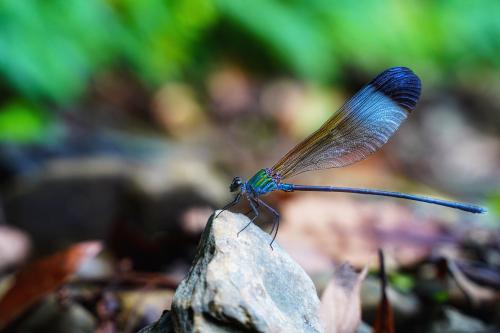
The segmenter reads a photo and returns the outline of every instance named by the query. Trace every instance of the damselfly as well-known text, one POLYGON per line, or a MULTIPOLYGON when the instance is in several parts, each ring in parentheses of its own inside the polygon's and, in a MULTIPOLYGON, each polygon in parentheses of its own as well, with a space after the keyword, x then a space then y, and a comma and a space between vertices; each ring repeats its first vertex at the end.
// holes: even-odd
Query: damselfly
POLYGON ((275 217, 271 233, 276 229, 271 244, 275 239, 279 226, 279 213, 260 198, 268 193, 278 190, 287 192, 300 191, 343 192, 395 197, 439 205, 474 213, 485 213, 485 209, 475 205, 448 201, 434 198, 381 190, 345 187, 300 185, 281 182, 288 178, 307 171, 347 166, 365 158, 385 144, 416 106, 421 93, 421 82, 417 75, 406 67, 395 67, 386 70, 373 79, 350 99, 329 119, 315 132, 291 150, 272 167, 260 170, 246 182, 239 177, 234 177, 229 190, 236 193, 234 200, 223 208, 221 212, 238 203, 242 196, 246 197, 255 216, 251 220, 243 230, 259 216, 258 207, 262 206, 269 210, 275 217))

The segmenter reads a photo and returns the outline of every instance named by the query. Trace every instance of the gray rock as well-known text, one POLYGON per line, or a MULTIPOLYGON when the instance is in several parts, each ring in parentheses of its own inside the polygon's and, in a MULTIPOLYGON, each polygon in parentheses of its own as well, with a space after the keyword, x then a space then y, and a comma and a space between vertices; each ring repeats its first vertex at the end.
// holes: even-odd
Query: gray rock
POLYGON ((175 332, 173 328, 171 317, 171 313, 167 311, 164 311, 164 312, 158 321, 147 326, 140 330, 138 333, 173 333, 175 332))
POLYGON ((181 283, 176 291, 173 302, 171 316, 175 332, 201 332, 206 333, 215 332, 323 332, 317 313, 320 304, 313 283, 301 267, 292 260, 277 243, 273 244, 274 250, 269 247, 271 239, 269 235, 253 224, 249 225, 238 237, 237 234, 250 220, 243 215, 224 212, 218 218, 210 220, 203 234, 194 263, 188 275, 181 283))

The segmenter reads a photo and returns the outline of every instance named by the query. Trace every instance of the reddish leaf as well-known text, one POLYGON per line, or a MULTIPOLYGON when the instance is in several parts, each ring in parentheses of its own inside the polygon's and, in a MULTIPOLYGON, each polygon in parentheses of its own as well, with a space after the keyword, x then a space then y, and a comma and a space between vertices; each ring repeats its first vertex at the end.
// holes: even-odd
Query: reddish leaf
POLYGON ((379 250, 379 260, 380 270, 381 290, 382 294, 381 296, 381 300, 378 307, 374 324, 374 333, 394 333, 394 321, 392 308, 387 297, 386 292, 386 282, 387 280, 385 271, 384 258, 382 250, 379 250))
POLYGON ((374 324, 374 333, 395 333, 394 326, 394 322, 392 308, 384 292, 380 303, 378 307, 374 324))
POLYGON ((16 275, 15 282, 0 301, 0 329, 5 326, 42 298, 60 287, 71 278, 84 260, 92 257, 99 253, 102 247, 101 243, 97 241, 81 242, 60 252, 29 264, 16 275))

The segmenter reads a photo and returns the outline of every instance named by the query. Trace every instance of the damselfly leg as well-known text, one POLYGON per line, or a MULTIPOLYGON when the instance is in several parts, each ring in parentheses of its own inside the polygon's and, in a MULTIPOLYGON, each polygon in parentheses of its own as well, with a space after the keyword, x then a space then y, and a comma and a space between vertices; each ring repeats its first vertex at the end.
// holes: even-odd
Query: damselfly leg
POLYGON ((257 208, 258 204, 258 203, 254 198, 247 196, 248 201, 255 215, 246 226, 237 233, 237 237, 242 232, 252 223, 258 218, 259 214, 259 212, 257 208))
POLYGON ((216 214, 215 218, 217 218, 220 214, 226 210, 227 210, 235 205, 240 201, 242 193, 238 193, 232 202, 229 203, 220 210, 219 213, 216 214))
POLYGON ((278 232, 280 220, 280 216, 278 212, 273 208, 261 199, 257 198, 257 202, 261 204, 265 207, 274 215, 274 219, 272 227, 270 234, 273 235, 270 245, 271 249, 273 249, 272 245, 276 238, 278 232), (276 226, 276 230, 274 234, 274 235, 272 234, 276 226))

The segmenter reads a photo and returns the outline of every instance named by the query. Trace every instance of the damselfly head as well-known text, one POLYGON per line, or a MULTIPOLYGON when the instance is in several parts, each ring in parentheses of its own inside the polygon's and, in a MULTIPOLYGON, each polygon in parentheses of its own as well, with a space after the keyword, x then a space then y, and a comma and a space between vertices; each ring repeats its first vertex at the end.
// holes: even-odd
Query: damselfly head
POLYGON ((238 177, 234 177, 230 186, 230 191, 232 192, 236 192, 240 190, 243 184, 241 177, 237 176, 238 177))

